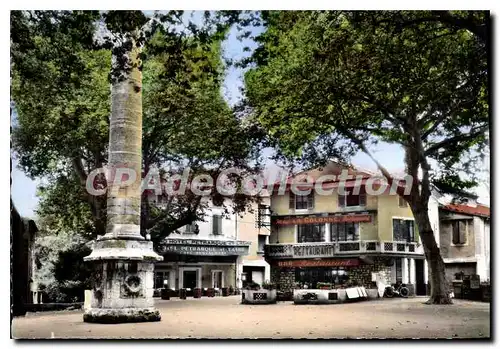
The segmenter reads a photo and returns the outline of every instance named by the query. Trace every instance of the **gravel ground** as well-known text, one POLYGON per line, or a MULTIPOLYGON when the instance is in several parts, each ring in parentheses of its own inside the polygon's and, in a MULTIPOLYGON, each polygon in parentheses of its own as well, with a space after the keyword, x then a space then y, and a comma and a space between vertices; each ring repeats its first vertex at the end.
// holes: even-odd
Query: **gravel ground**
POLYGON ((240 305, 240 296, 180 300, 174 299, 168 301, 158 300, 157 305, 162 317, 162 322, 106 325, 83 323, 81 310, 37 313, 29 313, 24 317, 15 318, 12 323, 11 333, 13 338, 182 338, 186 339, 201 338, 221 339, 226 338, 279 338, 283 339, 316 338, 490 338, 490 304, 486 303, 457 300, 450 306, 439 305, 431 306, 423 304, 426 298, 395 299, 385 299, 346 304, 328 305, 295 305, 291 302, 282 302, 272 305, 240 305))

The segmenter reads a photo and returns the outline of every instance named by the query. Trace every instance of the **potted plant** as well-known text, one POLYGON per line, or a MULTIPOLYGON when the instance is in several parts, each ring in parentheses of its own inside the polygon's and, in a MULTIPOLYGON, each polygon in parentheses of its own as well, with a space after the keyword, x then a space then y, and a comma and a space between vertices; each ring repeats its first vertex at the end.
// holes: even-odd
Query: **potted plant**
POLYGON ((250 282, 250 284, 249 282, 245 288, 247 290, 259 290, 261 288, 260 285, 254 282, 250 282))
POLYGON ((187 290, 185 288, 181 288, 179 291, 179 298, 182 299, 186 299, 187 297, 187 290))
POLYGON ((276 303, 277 299, 277 295, 276 284, 266 281, 262 284, 261 288, 259 284, 252 282, 247 284, 242 293, 242 303, 247 304, 271 304, 276 303))
POLYGON ((165 300, 169 300, 170 298, 170 290, 167 288, 162 288, 161 291, 161 299, 165 300))
POLYGON ((235 293, 233 286, 231 286, 233 285, 229 286, 229 295, 234 295, 235 293))
POLYGON ((276 289, 276 285, 273 283, 266 281, 262 284, 262 288, 268 290, 274 290, 276 289))
POLYGON ((201 288, 194 288, 193 293, 193 298, 201 298, 202 292, 201 288))
POLYGON ((229 288, 227 287, 223 287, 222 290, 222 296, 227 297, 225 296, 229 296, 229 288))
POLYGON ((328 290, 332 289, 332 287, 331 283, 322 282, 318 282, 317 284, 317 288, 323 290, 328 290))
POLYGON ((213 297, 215 296, 215 292, 214 288, 208 288, 207 291, 207 297, 213 297))

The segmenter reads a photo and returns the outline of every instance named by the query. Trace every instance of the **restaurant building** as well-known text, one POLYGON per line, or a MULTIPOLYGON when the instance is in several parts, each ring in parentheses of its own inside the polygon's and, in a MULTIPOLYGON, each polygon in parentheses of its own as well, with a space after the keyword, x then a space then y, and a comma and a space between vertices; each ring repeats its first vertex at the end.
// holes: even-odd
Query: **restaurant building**
MULTIPOLYGON (((269 240, 270 230, 269 223, 266 228, 258 226, 256 222, 259 204, 252 203, 247 211, 240 213, 227 213, 222 205, 216 206, 206 197, 206 206, 204 219, 182 227, 172 233, 157 246, 157 252, 164 257, 163 261, 155 264, 155 275, 154 286, 157 291, 162 288, 166 280, 169 288, 177 291, 182 288, 191 289, 198 288, 205 289, 212 288, 220 290, 224 288, 240 289, 250 282, 256 282, 260 284, 270 279, 270 267, 264 258, 264 246, 269 240)), ((224 207, 231 207, 231 200, 227 197, 224 202, 224 207)), ((269 198, 263 198, 262 205, 268 206, 269 198)))
MULTIPOLYGON (((397 195, 390 195, 389 188, 378 195, 369 195, 366 191, 367 180, 373 175, 333 162, 322 168, 302 172, 288 179, 284 191, 276 184, 271 195, 271 234, 265 252, 266 259, 271 266, 271 281, 275 282, 281 291, 290 292, 295 287, 301 287, 305 284, 310 288, 316 288, 319 282, 328 282, 337 287, 343 287, 351 284, 374 288, 374 275, 388 283, 402 282, 411 285, 410 289, 419 294, 425 295, 428 281, 428 270, 418 232, 411 211, 406 202, 397 195), (320 180, 322 190, 334 189, 327 195, 320 195, 316 189, 307 195, 295 195, 289 188, 296 183, 302 183, 304 177, 309 175, 315 185, 320 180), (339 196, 338 179, 325 180, 325 175, 338 176, 344 168, 351 177, 345 181, 345 193, 339 196), (359 184, 359 192, 355 194, 354 187, 359 184)), ((438 229, 438 205, 433 203, 430 207, 431 224, 438 229)))
POLYGON ((251 242, 239 240, 236 214, 225 215, 223 208, 210 203, 203 220, 185 226, 172 233, 157 246, 157 251, 164 257, 163 261, 155 264, 155 275, 154 286, 156 290, 162 288, 166 279, 169 289, 177 290, 184 288, 188 289, 201 288, 213 288, 218 289, 236 287, 241 283, 239 271, 241 262, 241 256, 247 255, 251 242))

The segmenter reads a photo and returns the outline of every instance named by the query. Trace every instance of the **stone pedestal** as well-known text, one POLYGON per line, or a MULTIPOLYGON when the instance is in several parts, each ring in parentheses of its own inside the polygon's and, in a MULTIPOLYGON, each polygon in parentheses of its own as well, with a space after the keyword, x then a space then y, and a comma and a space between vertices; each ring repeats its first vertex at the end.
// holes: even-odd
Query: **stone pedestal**
POLYGON ((90 307, 84 310, 84 322, 111 323, 157 321, 161 319, 159 311, 154 308, 153 292, 154 284, 154 262, 164 259, 153 251, 153 243, 149 241, 114 239, 102 239, 95 242, 93 252, 83 260, 93 263, 93 287, 90 307))

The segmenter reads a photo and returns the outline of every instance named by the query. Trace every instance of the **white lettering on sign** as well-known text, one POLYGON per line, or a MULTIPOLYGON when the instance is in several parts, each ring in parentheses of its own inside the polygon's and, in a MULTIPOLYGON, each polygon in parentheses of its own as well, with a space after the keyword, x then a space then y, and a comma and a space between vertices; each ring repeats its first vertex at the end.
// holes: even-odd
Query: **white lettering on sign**
POLYGON ((162 245, 160 249, 162 253, 170 253, 192 255, 200 255, 211 256, 215 255, 219 256, 244 255, 248 253, 248 246, 201 246, 179 245, 162 245))
POLYGON ((313 245, 305 246, 294 246, 293 249, 293 255, 295 256, 302 257, 306 257, 306 256, 310 257, 315 256, 319 257, 326 256, 333 256, 334 254, 334 246, 333 244, 331 245, 317 246, 313 245))

